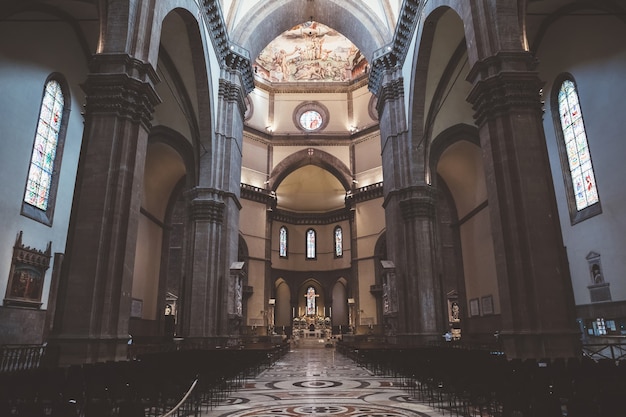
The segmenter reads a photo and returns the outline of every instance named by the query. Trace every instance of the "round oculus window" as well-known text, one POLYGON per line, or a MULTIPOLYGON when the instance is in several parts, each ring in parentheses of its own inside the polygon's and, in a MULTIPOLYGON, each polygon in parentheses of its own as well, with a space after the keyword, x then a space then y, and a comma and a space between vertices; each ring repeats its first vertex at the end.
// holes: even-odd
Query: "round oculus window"
POLYGON ((323 122, 322 115, 318 111, 314 110, 308 110, 301 114, 299 120, 300 126, 304 129, 308 131, 314 131, 318 129, 322 126, 323 122))

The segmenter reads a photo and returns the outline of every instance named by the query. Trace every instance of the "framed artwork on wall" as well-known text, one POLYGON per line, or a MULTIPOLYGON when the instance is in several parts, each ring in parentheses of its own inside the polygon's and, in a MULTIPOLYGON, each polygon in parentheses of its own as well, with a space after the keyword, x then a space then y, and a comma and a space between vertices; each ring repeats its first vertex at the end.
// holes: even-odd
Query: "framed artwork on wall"
POLYGON ((24 245, 22 241, 23 234, 21 230, 17 236, 13 251, 13 257, 3 305, 10 306, 28 307, 38 309, 42 304, 41 300, 46 270, 49 268, 51 256, 51 241, 44 252, 24 245))
POLYGON ((494 313, 493 308, 493 299, 492 295, 490 295, 482 297, 481 301, 482 307, 482 314, 485 315, 490 315, 494 313))
POLYGON ((479 300, 478 298, 474 298, 469 300, 470 317, 471 316, 480 316, 479 300))

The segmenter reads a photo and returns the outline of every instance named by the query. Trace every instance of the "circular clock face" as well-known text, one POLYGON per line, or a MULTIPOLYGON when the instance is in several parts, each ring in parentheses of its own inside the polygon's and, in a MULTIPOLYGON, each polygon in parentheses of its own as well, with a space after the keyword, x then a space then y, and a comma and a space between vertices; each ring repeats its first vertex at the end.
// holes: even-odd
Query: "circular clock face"
POLYGON ((314 110, 308 110, 301 115, 299 121, 302 128, 308 131, 313 131, 319 129, 322 125, 323 120, 321 114, 314 110))

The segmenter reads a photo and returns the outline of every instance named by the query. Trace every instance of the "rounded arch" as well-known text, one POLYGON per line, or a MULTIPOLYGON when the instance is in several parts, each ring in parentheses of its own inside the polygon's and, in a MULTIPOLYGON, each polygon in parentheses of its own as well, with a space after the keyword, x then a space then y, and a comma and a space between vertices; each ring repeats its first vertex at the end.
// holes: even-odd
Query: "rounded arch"
MULTIPOLYGON (((189 48, 189 55, 187 63, 177 59, 173 64, 173 59, 163 47, 158 48, 158 58, 172 73, 173 79, 168 82, 168 87, 172 89, 184 111, 184 115, 189 127, 192 142, 195 149, 194 164, 194 184, 198 183, 201 177, 200 170, 211 168, 201 166, 201 161, 211 159, 203 155, 212 152, 213 124, 211 92, 212 88, 209 76, 210 70, 208 56, 210 51, 206 49, 207 42, 203 35, 198 22, 192 11, 190 3, 187 7, 173 7, 163 14, 158 25, 158 30, 153 30, 153 36, 157 36, 156 45, 164 44, 166 40, 162 38, 163 27, 167 28, 168 17, 176 15, 181 19, 185 29, 189 48), (182 81, 186 78, 194 80, 192 85, 182 81), (182 77, 187 74, 191 76, 182 77)), ((185 3, 183 0, 176 3, 185 3)))
POLYGON ((328 171, 338 179, 346 191, 350 189, 352 185, 352 176, 348 167, 336 157, 322 150, 310 148, 299 151, 294 153, 279 163, 272 171, 268 180, 268 188, 275 191, 278 186, 288 175, 299 168, 309 165, 314 165, 319 167, 328 171))
MULTIPOLYGON (((75 34, 76 39, 80 46, 84 55, 85 64, 88 64, 94 52, 89 45, 89 41, 77 17, 59 7, 49 4, 25 2, 16 2, 16 4, 10 5, 3 5, 0 15, 0 21, 8 20, 12 16, 24 12, 40 12, 49 14, 68 24, 71 29, 75 34)), ((95 17, 99 13, 95 6, 93 10, 95 17)))
POLYGON ((314 289, 315 297, 315 306, 319 307, 320 305, 324 306, 326 302, 326 293, 323 284, 318 280, 314 278, 307 278, 296 288, 295 303, 297 306, 296 311, 299 316, 306 315, 308 289, 311 287, 314 289))
POLYGON ((298 24, 308 21, 312 19, 335 29, 353 42, 369 60, 375 51, 391 41, 393 34, 388 28, 387 24, 379 19, 361 2, 351 2, 343 0, 320 0, 313 2, 306 0, 289 0, 281 2, 261 2, 255 7, 251 9, 232 31, 231 39, 248 50, 252 57, 257 57, 263 48, 283 32, 298 24))
POLYGON ((534 37, 533 43, 530 47, 530 51, 535 55, 539 49, 544 38, 549 28, 560 19, 570 16, 575 12, 583 10, 596 10, 608 13, 612 16, 618 19, 623 23, 626 24, 626 8, 620 6, 612 2, 593 2, 575 3, 576 2, 565 5, 556 10, 545 19, 542 22, 534 37))
MULTIPOLYGON (((449 147, 455 143, 462 140, 468 141, 479 147, 480 147, 480 141, 478 129, 474 126, 461 123, 448 128, 439 134, 431 143, 429 150, 429 168, 431 173, 435 173, 437 170, 437 165, 444 151, 449 147)), ((436 186, 438 176, 433 174, 432 180, 432 184, 436 186)))
POLYGON ((288 282, 282 278, 277 278, 274 284, 273 296, 276 301, 275 304, 275 326, 282 326, 291 327, 293 311, 292 300, 292 290, 288 282))
POLYGON ((419 153, 419 161, 423 164, 424 178, 428 183, 432 174, 426 161, 432 131, 440 110, 459 76, 458 69, 460 63, 467 51, 462 18, 450 7, 442 6, 432 11, 425 20, 422 26, 418 45, 413 60, 410 88, 409 108, 415 110, 408 114, 412 140, 416 142, 415 149, 422 149, 423 153, 419 153), (450 54, 446 64, 437 67, 438 59, 433 56, 442 51, 434 52, 434 47, 438 37, 444 36, 441 31, 440 23, 446 16, 445 36, 451 38, 445 45, 450 54))
POLYGON ((335 281, 331 289, 331 295, 332 299, 331 308, 331 316, 334 332, 342 333, 348 331, 349 319, 348 303, 347 301, 349 292, 348 285, 348 281, 343 277, 341 277, 335 281))
POLYGON ((186 171, 186 179, 185 183, 186 187, 191 187, 196 184, 197 173, 196 154, 193 148, 187 139, 180 133, 166 126, 154 126, 151 130, 148 140, 149 144, 163 143, 174 149, 179 155, 183 161, 186 171))

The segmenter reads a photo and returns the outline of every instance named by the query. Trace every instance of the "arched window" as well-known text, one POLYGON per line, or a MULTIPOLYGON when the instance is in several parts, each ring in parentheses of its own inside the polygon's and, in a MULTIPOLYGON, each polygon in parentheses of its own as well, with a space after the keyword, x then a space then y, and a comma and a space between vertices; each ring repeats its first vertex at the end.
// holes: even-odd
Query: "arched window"
POLYGON ((45 84, 30 163, 22 208, 22 214, 32 218, 48 225, 52 225, 52 218, 56 196, 62 151, 69 112, 68 96, 65 92, 64 83, 59 75, 52 75, 45 84))
POLYGON ((288 253, 288 232, 287 227, 283 226, 279 229, 279 257, 281 257, 286 258, 288 253))
POLYGON ((306 259, 315 259, 316 257, 316 233, 314 229, 308 229, 306 233, 306 259))
POLYGON ((317 295, 314 287, 310 286, 309 286, 305 295, 306 299, 306 315, 317 315, 316 300, 317 295))
POLYGON ((553 110, 558 116, 558 120, 555 120, 557 134, 560 138, 559 147, 566 189, 568 193, 568 203, 572 225, 601 212, 600 202, 582 113, 576 85, 571 75, 563 75, 555 85, 557 90, 553 92, 553 110))
POLYGON ((335 249, 334 253, 336 258, 339 258, 343 256, 343 235, 341 226, 336 226, 334 230, 334 245, 335 249))

